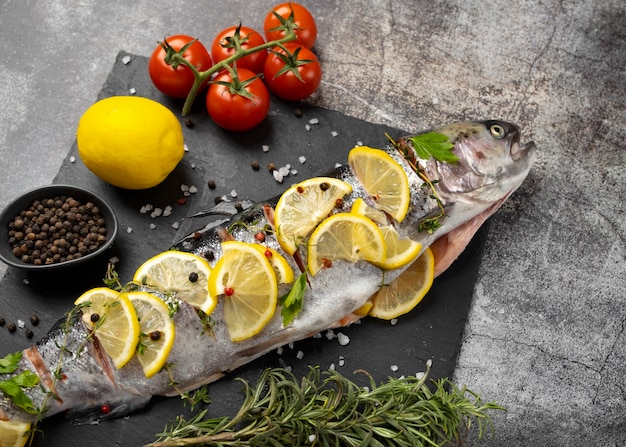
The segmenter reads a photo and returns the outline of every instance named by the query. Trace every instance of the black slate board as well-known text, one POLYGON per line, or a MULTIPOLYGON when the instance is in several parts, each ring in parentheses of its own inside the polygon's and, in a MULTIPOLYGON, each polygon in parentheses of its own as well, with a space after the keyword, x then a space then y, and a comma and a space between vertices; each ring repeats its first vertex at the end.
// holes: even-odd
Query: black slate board
MULTIPOLYGON (((380 147, 386 144, 385 132, 396 138, 407 132, 355 119, 333 111, 302 104, 289 104, 274 99, 268 118, 262 125, 250 132, 235 134, 223 131, 212 123, 205 113, 203 98, 197 100, 189 117, 195 125, 190 128, 183 125, 188 152, 173 174, 162 185, 146 191, 127 191, 108 186, 91 174, 81 162, 74 143, 54 182, 81 186, 100 194, 112 204, 120 221, 120 237, 107 257, 79 272, 60 273, 53 276, 25 276, 21 271, 10 269, 0 283, 0 315, 9 322, 21 319, 35 332, 35 340, 41 337, 71 306, 75 298, 90 287, 102 285, 108 257, 116 256, 121 260, 117 270, 123 280, 129 280, 136 267, 144 260, 169 247, 185 234, 202 226, 205 222, 184 217, 213 207, 215 197, 226 195, 232 200, 261 201, 280 194, 290 183, 326 173, 337 163, 345 163, 348 151, 357 143, 380 147), (299 172, 286 178, 282 185, 275 181, 266 168, 271 161, 279 167, 288 163, 299 172), (153 218, 139 212, 144 204, 172 208, 172 216, 153 218), (184 206, 176 203, 183 195, 180 184, 195 185, 199 192, 188 197, 184 206), (33 328, 28 319, 37 314, 42 323, 33 328), (255 172, 249 164, 255 159, 262 168, 255 172), (208 189, 207 180, 213 180, 217 186, 215 190, 208 189), (294 114, 295 106, 303 110, 300 118, 294 114), (269 152, 263 152, 262 145, 269 145, 269 152), (171 226, 176 222, 181 226, 178 231, 171 226), (231 190, 236 190, 237 198, 231 198, 231 190), (310 119, 317 119, 319 124, 309 124, 310 119), (303 165, 299 160, 300 156, 307 157, 303 165)), ((211 385, 210 416, 232 414, 240 401, 240 384, 232 380, 236 376, 254 382, 263 368, 290 364, 296 374, 305 374, 308 365, 319 365, 323 370, 333 366, 348 375, 358 369, 367 370, 378 380, 423 371, 426 360, 433 359, 432 378, 450 377, 454 371, 479 262, 482 230, 451 269, 437 279, 432 290, 413 312, 399 319, 396 325, 370 318, 339 331, 351 338, 348 346, 340 346, 337 339, 317 338, 296 342, 292 348, 286 346, 281 355, 273 352, 238 370, 234 375, 211 385), (296 356, 299 350, 305 355, 300 361, 296 356)), ((83 447, 139 446, 155 440, 155 434, 178 415, 189 413, 178 398, 154 398, 148 407, 125 418, 103 421, 96 425, 77 425, 59 415, 45 420, 40 427, 45 435, 37 437, 34 446, 59 447, 78 443, 83 447)), ((147 76, 147 58, 121 52, 98 98, 135 93, 162 102, 180 116, 182 102, 165 97, 154 89, 147 76)), ((0 356, 28 347, 33 342, 25 337, 23 328, 12 334, 0 327, 0 356)))

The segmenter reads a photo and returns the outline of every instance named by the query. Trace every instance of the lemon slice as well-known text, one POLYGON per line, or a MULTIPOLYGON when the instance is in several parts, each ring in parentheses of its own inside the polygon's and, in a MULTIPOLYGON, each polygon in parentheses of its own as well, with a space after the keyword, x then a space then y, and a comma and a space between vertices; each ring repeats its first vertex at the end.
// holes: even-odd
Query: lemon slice
POLYGON ((388 221, 386 216, 384 212, 370 206, 366 204, 364 200, 359 197, 354 202, 351 208, 351 212, 362 215, 369 218, 379 225, 384 226, 388 225, 388 221))
POLYGON ((272 317, 276 309, 278 293, 276 275, 272 266, 263 253, 252 244, 236 241, 222 242, 223 255, 212 270, 209 279, 209 293, 215 297, 224 295, 224 321, 228 329, 232 341, 241 341, 258 334, 272 317))
POLYGON ((207 261, 199 256, 186 252, 172 250, 161 253, 144 262, 135 272, 133 280, 138 283, 148 285, 163 293, 174 293, 177 298, 182 300, 201 310, 207 314, 211 313, 217 304, 217 300, 213 299, 208 292, 208 279, 211 269, 207 261))
POLYGON ((268 260, 273 268, 275 272, 278 284, 286 284, 291 283, 295 280, 293 270, 287 261, 284 256, 283 256, 275 250, 258 244, 253 244, 254 247, 261 251, 268 260))
POLYGON ((415 260, 421 251, 422 245, 419 243, 407 238, 400 239, 398 233, 393 226, 388 225, 380 228, 384 238, 387 249, 387 255, 385 260, 381 263, 376 263, 377 266, 384 270, 390 270, 403 267, 415 260))
POLYGON ((340 259, 355 262, 361 260, 378 263, 384 262, 386 255, 386 248, 383 235, 377 225, 366 217, 352 213, 337 213, 324 220, 315 230, 310 237, 308 245, 308 268, 311 274, 315 275, 322 268, 331 266, 333 261, 340 259))
POLYGON ((398 233, 393 226, 388 224, 386 215, 381 211, 367 205, 362 198, 357 198, 352 206, 351 212, 362 215, 369 218, 380 225, 380 229, 383 234, 387 250, 387 256, 384 262, 376 264, 382 269, 389 270, 402 267, 413 261, 418 255, 423 245, 410 239, 400 239, 398 233))
POLYGON ((351 185, 338 179, 325 177, 318 177, 306 180, 291 187, 281 195, 276 206, 274 218, 278 241, 285 252, 290 255, 294 254, 298 245, 304 237, 308 236, 311 232, 323 219, 327 217, 336 206, 337 202, 352 191, 351 185))
POLYGON ((373 305, 369 312, 369 315, 377 318, 388 320, 398 317, 411 311, 423 298, 432 286, 434 275, 434 258, 430 249, 426 248, 422 255, 413 262, 404 272, 388 285, 384 286, 373 296, 372 301, 373 305))
POLYGON ((29 438, 29 432, 31 424, 27 422, 22 422, 6 421, 0 420, 0 447, 24 447, 29 438))
POLYGON ((139 340, 140 328, 136 312, 131 302, 125 294, 121 294, 109 288, 99 287, 87 291, 76 300, 74 304, 81 307, 83 321, 94 333, 105 351, 112 359, 114 366, 118 369, 122 367, 131 359, 135 352, 139 340))
POLYGON ((408 178, 403 168, 389 155, 384 151, 364 146, 360 146, 351 150, 348 156, 348 162, 355 175, 362 184, 367 193, 376 203, 378 208, 392 216, 397 221, 402 221, 407 214, 410 202, 410 192, 408 178))
POLYGON ((146 292, 138 291, 126 293, 132 303, 139 319, 141 336, 137 352, 137 357, 142 366, 146 378, 152 377, 162 369, 166 362, 174 342, 175 336, 175 328, 174 323, 169 313, 170 309, 161 299, 154 295, 146 292))

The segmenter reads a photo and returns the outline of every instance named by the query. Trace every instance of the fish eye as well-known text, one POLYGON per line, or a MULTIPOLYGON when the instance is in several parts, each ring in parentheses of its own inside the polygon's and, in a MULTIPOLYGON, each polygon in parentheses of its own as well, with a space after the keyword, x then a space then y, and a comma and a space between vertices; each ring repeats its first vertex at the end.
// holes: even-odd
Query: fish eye
POLYGON ((505 137, 506 132, 503 126, 498 124, 492 124, 489 129, 492 136, 498 139, 501 139, 505 137))

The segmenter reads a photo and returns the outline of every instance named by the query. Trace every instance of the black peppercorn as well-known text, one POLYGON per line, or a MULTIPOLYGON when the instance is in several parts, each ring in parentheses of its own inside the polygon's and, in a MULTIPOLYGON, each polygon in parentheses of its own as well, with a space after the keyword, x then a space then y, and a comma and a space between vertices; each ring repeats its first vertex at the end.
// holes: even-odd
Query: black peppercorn
POLYGON ((90 321, 94 323, 98 322, 100 318, 99 314, 95 313, 92 313, 90 317, 90 321))
POLYGON ((30 321, 33 326, 35 326, 39 324, 39 319, 37 315, 33 315, 30 317, 30 321))
POLYGON ((27 338, 31 339, 34 335, 33 331, 29 329, 26 329, 25 334, 27 338))
POLYGON ((199 277, 197 273, 198 272, 191 272, 188 277, 189 281, 193 283, 197 282, 197 281, 199 277))
POLYGON ((8 322, 7 328, 9 332, 14 333, 17 329, 15 323, 11 322, 9 324, 8 322))

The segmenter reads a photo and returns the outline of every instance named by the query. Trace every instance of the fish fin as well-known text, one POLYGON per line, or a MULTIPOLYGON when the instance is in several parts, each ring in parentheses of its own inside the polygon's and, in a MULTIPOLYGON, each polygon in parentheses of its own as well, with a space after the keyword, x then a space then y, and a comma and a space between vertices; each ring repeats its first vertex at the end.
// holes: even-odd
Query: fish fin
POLYGON ((251 201, 245 200, 235 202, 225 201, 221 202, 208 210, 203 211, 184 217, 187 219, 197 218, 211 216, 227 216, 232 217, 239 213, 252 207, 255 204, 251 201))

